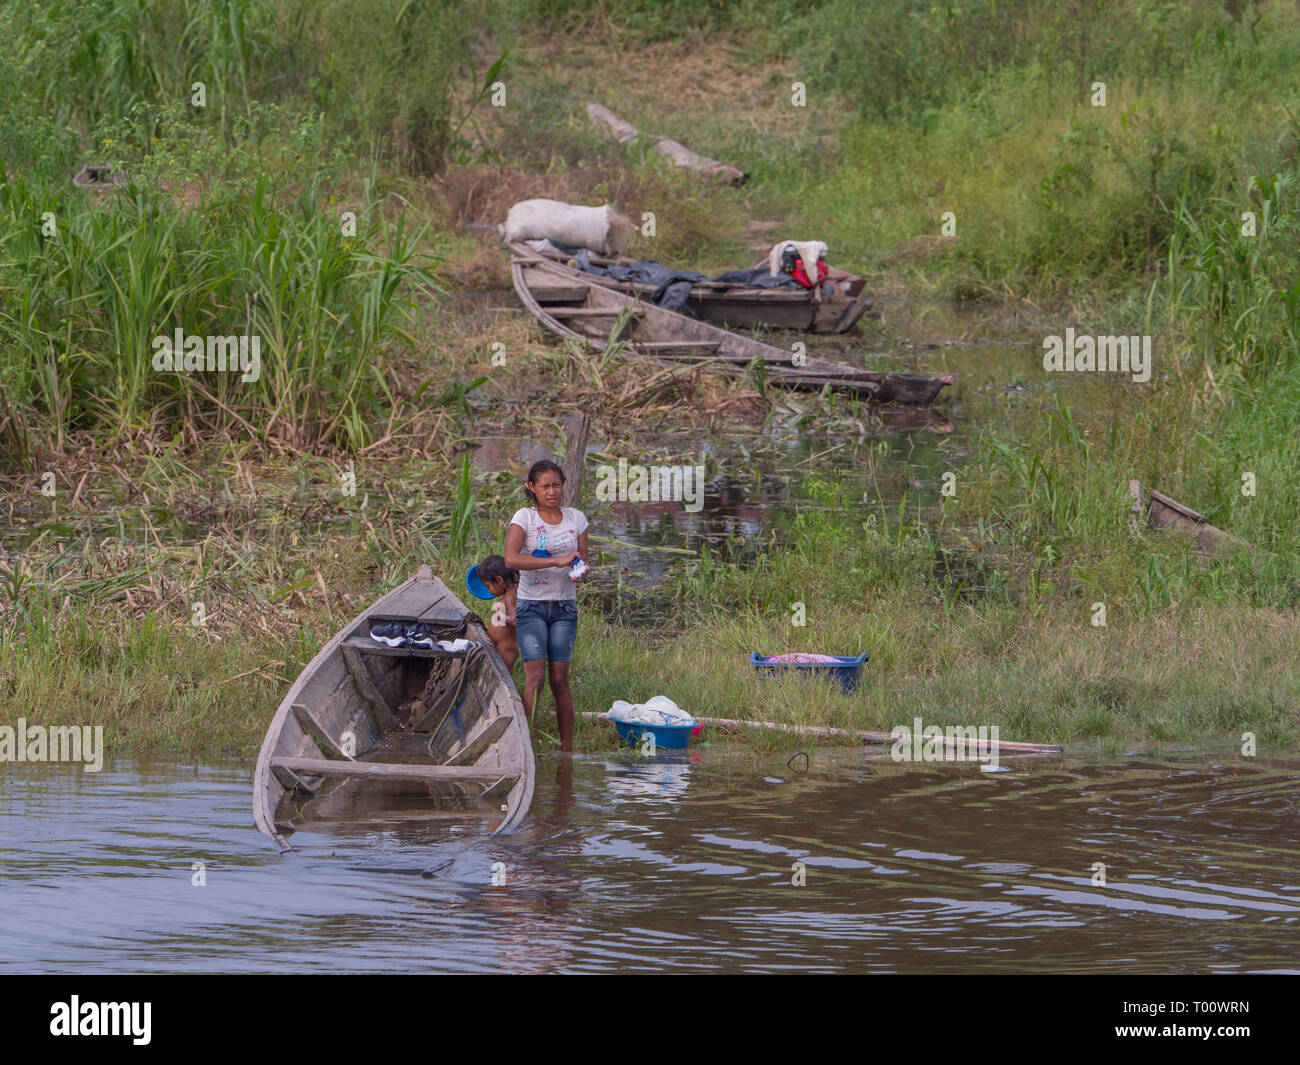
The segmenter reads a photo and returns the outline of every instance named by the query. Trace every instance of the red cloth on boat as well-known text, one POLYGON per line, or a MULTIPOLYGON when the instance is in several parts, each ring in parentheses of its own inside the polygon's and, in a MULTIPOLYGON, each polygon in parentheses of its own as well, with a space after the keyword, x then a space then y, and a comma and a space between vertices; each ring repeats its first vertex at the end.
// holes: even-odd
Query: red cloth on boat
MULTIPOLYGON (((812 288, 813 284, 808 277, 801 258, 796 258, 791 275, 797 283, 804 287, 812 288)), ((818 285, 826 279, 828 272, 828 266, 825 260, 821 258, 817 265, 818 285)))

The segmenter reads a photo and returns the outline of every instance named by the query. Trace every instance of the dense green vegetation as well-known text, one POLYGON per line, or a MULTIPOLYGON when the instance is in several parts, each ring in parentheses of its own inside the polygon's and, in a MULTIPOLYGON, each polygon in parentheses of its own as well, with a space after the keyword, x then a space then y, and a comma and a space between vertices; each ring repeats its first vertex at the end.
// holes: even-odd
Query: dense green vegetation
MULTIPOLYGON (((830 240, 836 260, 897 299, 959 299, 1031 314, 1045 332, 1151 334, 1156 344, 1149 383, 1099 377, 1073 406, 1043 385, 1039 417, 985 427, 979 453, 957 466, 961 491, 940 506, 882 497, 869 517, 828 468, 822 508, 763 557, 741 565, 705 555, 676 576, 682 623, 695 627, 664 659, 684 664, 702 641, 738 654, 784 621, 793 588, 817 607, 799 641, 871 648, 877 682, 866 705, 807 703, 809 717, 881 727, 912 705, 937 706, 956 722, 964 693, 982 692, 983 709, 1023 738, 1180 738, 1250 726, 1275 738, 1295 737, 1296 681, 1283 664, 1297 642, 1300 529, 1300 250, 1293 201, 1300 176, 1300 12, 1282 4, 1016 0, 967 4, 666 0, 322 0, 0 0, 0 471, 10 498, 31 497, 33 478, 79 452, 126 464, 148 491, 167 493, 121 455, 164 451, 175 464, 308 453, 348 462, 401 428, 442 450, 435 482, 455 508, 435 532, 359 524, 334 552, 274 538, 261 562, 222 571, 214 631, 240 617, 235 602, 279 602, 288 588, 343 583, 360 603, 403 565, 437 552, 451 570, 478 548, 473 503, 503 502, 456 457, 475 387, 562 413, 551 399, 594 381, 588 408, 601 411, 617 361, 588 367, 519 331, 509 343, 530 355, 495 375, 484 336, 459 318, 442 293, 473 282, 458 266, 483 254, 457 227, 523 195, 569 196, 662 215, 655 255, 717 267, 742 255, 739 228, 751 215, 830 240), (1129 531, 1128 478, 1180 497, 1261 551, 1202 562, 1184 537, 1138 538, 1129 531), (746 189, 712 188, 669 170, 641 144, 619 149, 587 124, 582 108, 595 97, 642 125, 752 172, 746 189), (153 337, 258 333, 263 373, 250 383, 220 372, 157 374, 149 363, 153 337), (125 189, 87 194, 69 180, 88 161, 129 176, 125 189), (1087 624, 1093 601, 1111 604, 1107 630, 1087 624), (510 94, 504 109, 488 101, 498 80, 510 94), (791 103, 794 81, 806 87, 807 108, 791 103)), ((194 561, 185 551, 106 564, 90 551, 60 553, 58 566, 38 552, 1 559, 0 699, 73 707, 125 698, 139 711, 132 737, 150 743, 148 721, 168 717, 164 742, 193 747, 228 694, 214 683, 274 659, 290 674, 335 620, 329 600, 300 603, 292 637, 276 629, 232 664, 185 628, 194 561), (101 631, 131 627, 110 674, 91 648, 101 631), (128 590, 140 584, 165 619, 138 626, 128 590), (157 671, 195 647, 182 689, 157 671)), ((651 682, 655 657, 613 622, 589 646, 577 687, 580 709, 604 709, 628 676, 651 682)), ((782 718, 790 708, 738 668, 701 677, 679 669, 685 699, 782 718)), ((221 742, 249 743, 280 682, 258 674, 221 742)), ((804 430, 831 424, 838 408, 828 398, 809 413, 804 430)), ((628 410, 604 411, 633 440, 628 410)))

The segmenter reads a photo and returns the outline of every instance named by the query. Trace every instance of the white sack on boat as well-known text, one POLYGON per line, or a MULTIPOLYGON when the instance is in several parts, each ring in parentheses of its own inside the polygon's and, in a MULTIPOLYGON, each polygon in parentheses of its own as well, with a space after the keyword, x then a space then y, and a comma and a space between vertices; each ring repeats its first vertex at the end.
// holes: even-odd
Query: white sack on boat
POLYGON ((547 199, 534 199, 518 202, 510 208, 506 221, 497 228, 503 240, 510 243, 539 239, 551 239, 570 246, 590 249, 602 255, 622 255, 626 250, 632 231, 631 221, 607 204, 599 207, 578 206, 547 199))
POLYGON ((662 696, 655 696, 643 704, 631 704, 622 700, 615 701, 606 715, 610 720, 626 724, 638 724, 668 726, 695 725, 696 721, 690 714, 682 710, 669 698, 662 696))
POLYGON ((769 254, 769 266, 771 275, 775 277, 781 273, 781 259, 786 246, 794 247, 798 256, 803 262, 805 271, 810 281, 817 282, 817 262, 828 255, 828 245, 821 241, 800 241, 783 240, 775 244, 769 254))

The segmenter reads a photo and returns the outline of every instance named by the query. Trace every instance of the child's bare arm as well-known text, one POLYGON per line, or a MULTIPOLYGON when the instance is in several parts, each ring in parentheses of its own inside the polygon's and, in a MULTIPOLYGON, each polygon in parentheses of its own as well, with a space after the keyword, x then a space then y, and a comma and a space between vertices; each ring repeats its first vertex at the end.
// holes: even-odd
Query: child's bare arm
POLYGON ((506 592, 502 598, 505 614, 505 619, 508 624, 513 624, 516 619, 515 614, 516 610, 517 592, 517 586, 512 586, 506 592))

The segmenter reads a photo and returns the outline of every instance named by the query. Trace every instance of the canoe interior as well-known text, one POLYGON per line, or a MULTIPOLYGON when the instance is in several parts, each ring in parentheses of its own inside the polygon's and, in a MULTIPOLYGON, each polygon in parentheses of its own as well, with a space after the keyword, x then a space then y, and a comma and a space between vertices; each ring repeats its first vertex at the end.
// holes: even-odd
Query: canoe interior
MULTIPOLYGON (((687 302, 691 316, 720 326, 745 329, 776 328, 831 334, 850 332, 871 305, 871 301, 861 294, 865 279, 837 270, 828 278, 833 286, 817 301, 809 288, 769 288, 704 281, 691 289, 687 302)), ((653 284, 625 281, 579 271, 591 284, 648 300, 657 287, 653 284)), ((593 257, 592 261, 600 265, 632 266, 631 259, 593 257)), ((561 252, 535 252, 539 257, 567 266, 568 259, 561 252)))
POLYGON ((519 298, 545 328, 558 336, 577 339, 600 351, 612 342, 625 342, 632 354, 663 360, 705 361, 723 372, 737 374, 755 359, 767 368, 770 381, 791 387, 818 390, 828 384, 881 403, 928 405, 953 378, 948 374, 918 375, 866 370, 819 358, 807 357, 796 367, 794 348, 777 347, 657 306, 628 293, 598 284, 593 276, 543 257, 521 244, 510 244, 512 275, 519 298))
MULTIPOLYGON (((802 288, 767 288, 718 282, 703 282, 694 286, 687 298, 690 316, 721 326, 746 329, 777 328, 830 334, 850 332, 872 304, 863 294, 864 279, 837 269, 827 277, 833 286, 827 291, 824 285, 822 300, 816 300, 811 290, 802 288)), ((652 284, 618 280, 581 271, 592 284, 648 300, 657 287, 652 284)), ((597 265, 631 266, 634 260, 623 257, 611 258, 591 257, 597 265)), ((537 251, 539 257, 567 266, 568 257, 557 251, 537 251)))
POLYGON ((415 578, 385 596, 336 635, 304 671, 281 704, 259 756, 255 786, 255 810, 260 828, 287 849, 287 836, 301 824, 419 818, 423 812, 432 821, 460 818, 498 830, 521 820, 531 802, 534 772, 531 744, 516 688, 477 618, 439 581, 415 578), (471 652, 453 653, 415 648, 391 648, 369 638, 371 624, 383 620, 424 621, 458 630, 475 644, 471 652), (385 776, 344 776, 338 763, 350 757, 359 762, 420 767, 477 767, 476 779, 391 779, 385 776), (276 764, 284 759, 314 759, 334 763, 333 771, 311 772, 276 764))

